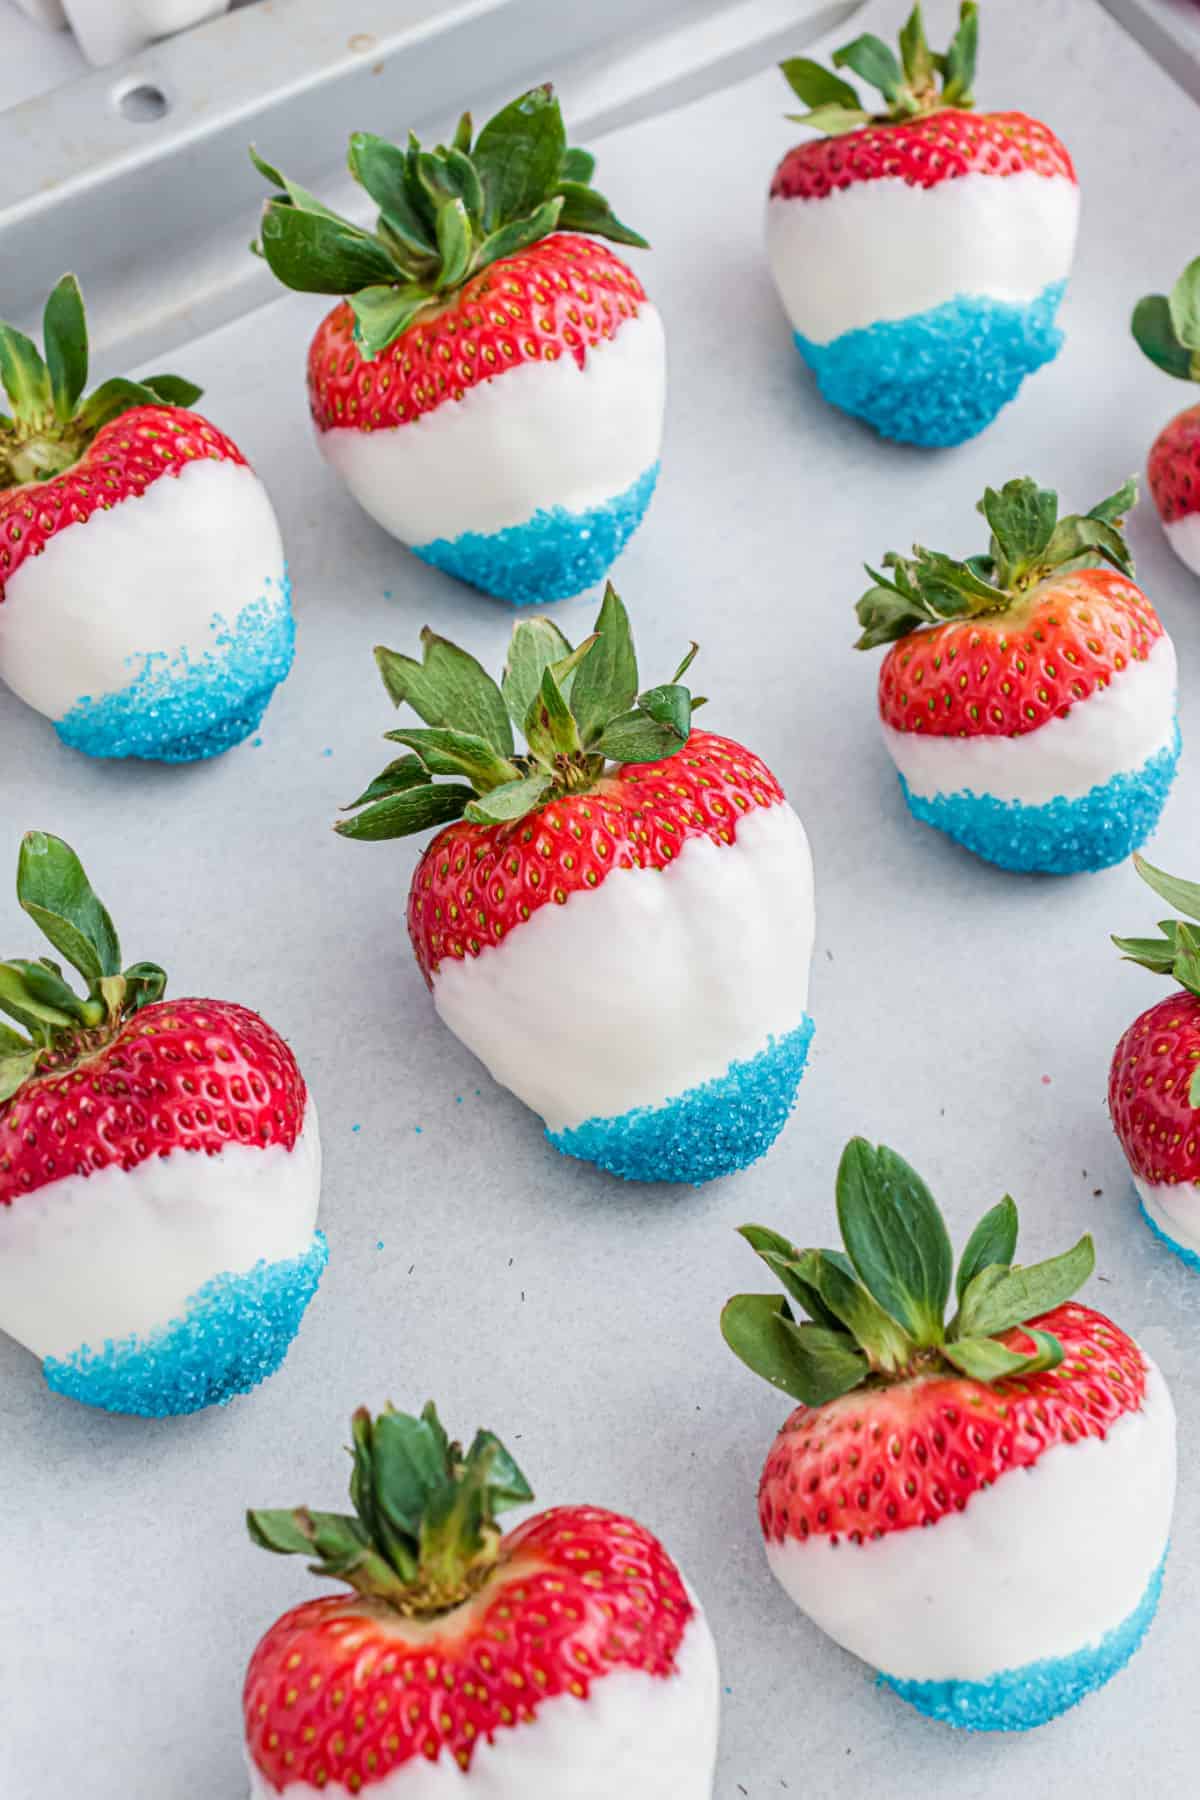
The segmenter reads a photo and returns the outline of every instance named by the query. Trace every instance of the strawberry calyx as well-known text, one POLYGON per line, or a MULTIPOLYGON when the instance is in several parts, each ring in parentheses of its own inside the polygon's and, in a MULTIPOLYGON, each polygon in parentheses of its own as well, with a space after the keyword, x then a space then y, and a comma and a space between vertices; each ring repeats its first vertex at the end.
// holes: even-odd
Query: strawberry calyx
POLYGON ((247 1512, 247 1527, 254 1543, 274 1553, 312 1556, 311 1573, 340 1581, 408 1617, 434 1617, 455 1610, 484 1585, 496 1563, 501 1537, 496 1515, 533 1499, 531 1488, 509 1453, 492 1432, 478 1431, 468 1451, 449 1438, 431 1401, 418 1418, 400 1412, 389 1404, 378 1417, 361 1407, 352 1418, 351 1515, 317 1512, 306 1508, 247 1512))
POLYGON ((1131 320, 1131 331, 1142 352, 1163 371, 1179 379, 1200 381, 1200 260, 1199 256, 1188 264, 1168 295, 1145 295, 1135 306, 1131 320))
POLYGON ((845 1147, 836 1177, 837 1212, 845 1250, 797 1249, 783 1236, 762 1226, 744 1225, 741 1234, 783 1285, 786 1294, 738 1294, 725 1305, 720 1326, 727 1343, 738 1357, 772 1385, 809 1406, 820 1406, 858 1388, 896 1385, 924 1375, 952 1372, 985 1384, 1053 1369, 1063 1360, 1063 1345, 1054 1335, 1026 1324, 1066 1302, 1091 1275, 1095 1262, 1092 1238, 1086 1234, 1069 1252, 1027 1268, 1014 1263, 1018 1231, 1017 1207, 1007 1195, 981 1219, 966 1244, 955 1277, 951 1243, 940 1211, 921 1177, 894 1151, 855 1137, 845 1147), (1000 1339, 1018 1326, 1033 1348, 1016 1350, 1000 1339), (944 1318, 953 1280, 957 1309, 948 1324, 944 1318))
POLYGON ((18 859, 17 900, 51 943, 87 981, 87 997, 81 997, 64 976, 61 964, 50 958, 0 961, 0 1010, 25 1029, 18 1031, 0 1021, 0 1106, 9 1100, 34 1076, 73 1068, 101 1052, 131 1016, 163 995, 168 977, 158 965, 137 962, 122 971, 120 942, 108 912, 91 887, 75 853, 62 839, 34 830, 24 835, 18 859))
POLYGON ((960 561, 915 544, 910 558, 891 551, 882 558, 881 571, 864 564, 873 584, 858 600, 855 613, 863 630, 854 647, 864 650, 899 640, 920 627, 964 618, 1008 613, 1024 602, 1042 582, 1082 569, 1109 565, 1128 578, 1134 575, 1133 557, 1123 533, 1124 518, 1138 498, 1135 476, 1084 515, 1058 515, 1058 495, 1026 477, 1009 481, 998 491, 989 487, 976 507, 992 528, 988 551, 960 561))
POLYGON ((190 407, 203 390, 175 375, 151 376, 138 381, 114 377, 85 398, 89 359, 86 315, 78 281, 68 273, 56 284, 45 305, 43 320, 44 356, 29 336, 0 321, 0 379, 12 409, 11 416, 0 412, 0 489, 53 479, 77 463, 102 427, 129 410, 146 405, 190 407))
MULTIPOLYGON (((1132 858, 1138 874, 1154 892, 1185 916, 1159 921, 1160 936, 1156 938, 1125 938, 1114 935, 1112 941, 1124 958, 1154 973, 1170 977, 1190 994, 1200 999, 1200 886, 1170 875, 1152 865, 1136 852, 1132 858)), ((1200 1069, 1199 1065, 1191 1076, 1188 1098, 1191 1107, 1200 1109, 1200 1069)))
POLYGON ((900 56, 875 34, 864 34, 835 52, 831 59, 836 68, 847 68, 882 94, 883 109, 874 113, 864 106, 857 88, 812 59, 797 56, 779 64, 791 88, 810 111, 786 116, 830 136, 842 135, 868 125, 903 124, 946 109, 966 110, 972 108, 978 37, 978 7, 975 0, 962 0, 957 31, 946 53, 933 53, 926 38, 920 4, 916 5, 899 34, 900 56))
POLYGON ((427 150, 411 132, 405 149, 369 132, 352 134, 348 159, 350 171, 380 210, 374 233, 337 214, 250 150, 254 165, 278 191, 264 205, 259 242, 253 246, 284 285, 302 291, 345 296, 354 310, 356 338, 367 360, 375 357, 398 337, 422 311, 441 304, 483 268, 523 250, 556 231, 578 231, 644 249, 647 241, 620 221, 591 183, 595 159, 586 151, 568 146, 560 105, 550 84, 543 84, 511 101, 475 135, 470 113, 462 115, 450 145, 427 150))
POLYGON ((421 663, 381 646, 374 652, 385 687, 395 705, 408 704, 427 725, 388 731, 384 738, 404 745, 409 753, 392 762, 345 811, 357 814, 334 825, 341 836, 370 841, 409 835, 462 818, 480 826, 511 824, 562 795, 585 793, 605 777, 611 763, 654 763, 677 753, 688 741, 693 713, 702 703, 681 682, 698 649, 694 642, 669 683, 640 692, 636 655, 626 608, 609 582, 593 632, 575 648, 549 618, 522 620, 514 627, 502 680, 498 685, 474 657, 426 627, 421 634, 423 657, 421 663), (513 726, 525 736, 527 751, 517 752, 513 726))

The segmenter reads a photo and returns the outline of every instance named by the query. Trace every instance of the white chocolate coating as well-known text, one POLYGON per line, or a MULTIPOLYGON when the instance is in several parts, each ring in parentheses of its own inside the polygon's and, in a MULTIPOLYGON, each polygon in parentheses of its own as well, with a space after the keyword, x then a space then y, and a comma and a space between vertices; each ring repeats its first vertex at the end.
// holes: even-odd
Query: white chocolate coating
POLYGON ((0 675, 20 698, 51 719, 61 720, 84 697, 97 701, 130 688, 152 654, 197 661, 220 648, 220 639, 247 606, 286 606, 284 550, 277 521, 264 486, 248 465, 202 459, 185 466, 177 476, 163 475, 145 491, 58 533, 40 555, 27 559, 9 579, 0 610, 0 675))
POLYGON ((557 1131, 662 1102, 726 1072, 731 1062, 750 1058, 801 1023, 805 1013, 815 922, 812 861, 802 824, 790 806, 784 801, 741 818, 734 844, 719 847, 706 837, 691 838, 665 870, 615 869, 596 890, 574 893, 563 906, 547 905, 475 959, 443 961, 434 978, 434 1002, 442 1019, 495 1076, 557 1131))
POLYGON ((662 442, 666 370, 663 325, 655 306, 643 301, 636 318, 622 320, 613 337, 588 350, 583 369, 566 353, 554 361, 523 363, 481 383, 409 423, 368 432, 341 427, 318 433, 320 450, 365 510, 385 529, 404 543, 420 547, 469 532, 492 533, 527 522, 537 510, 561 507, 578 514, 621 495, 658 461, 662 442))
POLYGON ((1103 1439, 1085 1438, 1049 1449, 1030 1469, 1011 1469, 929 1529, 910 1528, 858 1545, 816 1536, 767 1544, 768 1564, 793 1600, 833 1639, 866 1662, 896 1679, 981 1681, 1042 1659, 1064 1657, 1094 1643, 1135 1613, 1167 1548, 1175 1489, 1175 1409, 1161 1372, 1151 1363, 1143 1408, 1121 1416, 1103 1439))
POLYGON ((778 290, 794 329, 816 344, 826 344, 845 332, 922 313, 962 297, 981 295, 1005 302, 1028 303, 1070 274, 1079 214, 1079 189, 1069 178, 1025 172, 1002 176, 971 173, 924 190, 891 176, 860 182, 822 198, 772 198, 767 205, 767 249, 778 290))
POLYGON ((1193 573, 1200 574, 1200 513, 1190 513, 1172 522, 1164 522, 1164 530, 1171 548, 1179 558, 1193 573))
POLYGON ((180 1317, 189 1298, 216 1275, 246 1273, 261 1259, 269 1262, 295 1258, 310 1249, 320 1194, 321 1152, 316 1110, 310 1096, 302 1128, 293 1148, 230 1143, 216 1156, 177 1150, 165 1158, 151 1157, 128 1172, 111 1166, 86 1177, 73 1174, 0 1207, 0 1327, 40 1357, 66 1357, 85 1345, 99 1351, 107 1340, 151 1331, 180 1317))
POLYGON ((1134 1183, 1145 1210, 1155 1225, 1181 1249, 1200 1256, 1200 1184, 1189 1182, 1151 1184, 1134 1174, 1134 1183))
POLYGON ((1134 773, 1174 742, 1178 663, 1172 640, 1163 635, 1143 662, 1131 662, 1102 690, 1073 705, 1065 717, 1051 719, 1034 730, 1016 737, 951 737, 899 731, 881 722, 885 745, 913 795, 928 798, 965 792, 1040 806, 1060 797, 1076 799, 1121 773, 1134 773))

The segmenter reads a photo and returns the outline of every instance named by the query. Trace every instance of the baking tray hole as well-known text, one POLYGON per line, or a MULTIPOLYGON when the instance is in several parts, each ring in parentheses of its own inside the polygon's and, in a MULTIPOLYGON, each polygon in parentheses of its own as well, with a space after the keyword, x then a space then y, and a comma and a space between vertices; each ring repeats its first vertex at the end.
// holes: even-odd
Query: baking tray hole
POLYGON ((114 91, 113 98, 116 108, 125 119, 133 123, 154 123, 164 118, 170 109, 170 104, 162 89, 149 80, 133 78, 123 81, 114 91))

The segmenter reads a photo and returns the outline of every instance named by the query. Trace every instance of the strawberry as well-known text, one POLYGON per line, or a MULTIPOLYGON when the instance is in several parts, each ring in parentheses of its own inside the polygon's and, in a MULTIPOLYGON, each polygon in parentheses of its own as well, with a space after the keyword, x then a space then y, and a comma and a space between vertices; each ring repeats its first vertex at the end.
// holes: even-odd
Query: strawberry
POLYGON ((324 1237, 314 1230, 320 1183, 320 1144, 315 1110, 289 1046, 261 1018, 241 1005, 204 999, 164 1000, 164 970, 147 962, 123 968, 117 933, 72 850, 58 838, 34 831, 23 839, 18 865, 17 898, 53 945, 86 979, 88 996, 81 999, 54 960, 0 962, 0 1006, 28 1035, 0 1023, 0 1326, 42 1358, 46 1379, 54 1390, 107 1410, 152 1415, 195 1411, 247 1391, 279 1367, 319 1280, 327 1255, 324 1237))
MULTIPOLYGON (((1200 573, 1200 407, 1192 407, 1176 415, 1162 430, 1151 449, 1148 470, 1151 491, 1172 549, 1193 572, 1200 573)), ((1189 263, 1169 295, 1149 295, 1137 302, 1130 327, 1140 348, 1156 366, 1178 379, 1200 381, 1200 257, 1189 263)))
POLYGON ((645 248, 645 240, 620 222, 590 184, 595 159, 568 145, 558 102, 548 84, 521 95, 475 134, 470 114, 462 117, 451 144, 429 152, 411 135, 407 150, 364 132, 350 139, 349 169, 382 211, 374 235, 338 217, 253 154, 256 166, 277 189, 262 213, 261 251, 283 284, 304 291, 347 295, 319 326, 308 355, 309 395, 319 448, 368 513, 423 560, 514 604, 543 603, 579 593, 604 575, 645 513, 655 485, 662 435, 665 369, 662 323, 635 274, 595 237, 645 248))
POLYGON ((978 1223, 958 1264, 955 1316, 945 1323, 954 1259, 942 1216, 921 1177, 893 1151, 854 1138, 844 1151, 837 1177, 837 1212, 845 1250, 798 1249, 774 1231, 747 1225, 741 1232, 787 1291, 732 1298, 721 1317, 726 1342, 750 1368, 799 1402, 768 1455, 759 1491, 759 1516, 771 1568, 792 1599, 835 1640, 877 1668, 883 1681, 925 1714, 968 1729, 1028 1730, 1067 1709, 1119 1671, 1144 1637, 1157 1607, 1175 1492, 1175 1428, 1172 1401, 1160 1372, 1121 1328, 1070 1298, 1094 1269, 1091 1238, 1045 1263, 1016 1266, 1017 1209, 1007 1196, 978 1223))
POLYGON ((1123 516, 1137 497, 1133 480, 1085 515, 1058 517, 1057 496, 1026 478, 986 492, 979 506, 993 533, 988 552, 961 562, 916 546, 910 559, 889 552, 858 604, 861 650, 889 644, 879 680, 879 707, 884 737, 911 813, 1000 867, 1061 873, 1106 867, 1122 859, 1154 830, 1174 777, 1179 755, 1175 650, 1146 595, 1134 584, 1132 560, 1122 532, 1123 516))
POLYGON ((1185 916, 1160 922, 1158 938, 1112 939, 1126 959, 1177 982, 1177 990, 1137 1018, 1118 1042, 1110 1068, 1108 1098, 1113 1125, 1129 1163, 1144 1217, 1154 1233, 1192 1268, 1200 1269, 1200 886, 1172 877, 1135 855, 1136 870, 1152 890, 1185 916))
POLYGON ((25 335, 0 323, 0 375, 13 407, 12 419, 0 417, 0 676, 26 702, 51 719, 64 743, 94 756, 186 761, 218 754, 257 729, 273 690, 291 668, 294 634, 282 541, 267 493, 233 441, 189 408, 201 390, 175 376, 109 380, 83 401, 88 365, 87 323, 77 282, 68 274, 54 287, 44 313, 45 358, 25 335))
POLYGON ((928 47, 919 4, 900 33, 900 58, 877 36, 865 34, 836 52, 832 60, 882 91, 883 111, 871 114, 853 84, 808 58, 790 58, 780 66, 792 89, 811 111, 790 117, 824 135, 789 150, 774 175, 768 208, 767 254, 799 351, 829 402, 865 420, 886 437, 924 445, 955 445, 978 434, 1017 393, 1025 376, 1055 357, 1063 337, 1054 322, 1073 259, 1080 201, 1071 155, 1047 126, 1017 111, 975 115, 973 93, 978 24, 976 0, 963 0, 958 31, 944 56, 928 47))
POLYGON ((375 654, 393 702, 409 704, 427 724, 385 734, 407 750, 366 789, 337 830, 367 841, 444 827, 424 851, 411 882, 408 916, 412 946, 440 1016, 500 1081, 542 1117, 553 1146, 630 1179, 701 1182, 745 1166, 766 1152, 787 1120, 804 1068, 812 1027, 805 1008, 814 929, 811 860, 804 831, 773 775, 755 754, 727 738, 691 731, 692 695, 682 683, 695 645, 670 683, 641 692, 628 616, 610 584, 592 634, 575 649, 547 618, 517 624, 500 685, 466 652, 426 629, 421 663, 383 648, 375 654), (529 747, 515 749, 514 724, 529 747))
POLYGON ((260 1641, 246 1673, 244 1711, 252 1796, 365 1793, 429 1800, 453 1788, 501 1800, 603 1800, 619 1791, 630 1800, 710 1800, 720 1705, 716 1654, 705 1618, 660 1542, 636 1522, 596 1507, 564 1506, 539 1514, 502 1538, 495 1516, 534 1498, 520 1470, 495 1435, 481 1430, 468 1451, 449 1441, 431 1402, 418 1419, 389 1408, 375 1418, 362 1408, 353 1419, 352 1516, 308 1511, 252 1511, 247 1518, 252 1541, 271 1552, 314 1556, 313 1572, 347 1583, 353 1592, 310 1601, 285 1614, 260 1641))

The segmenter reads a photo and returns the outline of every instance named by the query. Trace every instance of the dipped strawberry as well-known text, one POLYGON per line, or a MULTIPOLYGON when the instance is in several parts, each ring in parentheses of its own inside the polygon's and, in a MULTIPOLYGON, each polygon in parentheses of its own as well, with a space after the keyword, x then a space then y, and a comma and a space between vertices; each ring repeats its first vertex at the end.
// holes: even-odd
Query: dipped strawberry
POLYGON ((307 363, 310 404, 321 452, 369 514, 424 561, 514 604, 545 603, 579 593, 603 577, 644 515, 657 479, 664 409, 665 363, 662 323, 636 275, 597 238, 645 248, 645 240, 622 224, 590 183, 595 159, 567 143, 558 100, 548 84, 521 95, 475 134, 469 113, 460 120, 451 145, 425 150, 411 134, 407 150, 364 132, 351 137, 349 168, 381 212, 374 234, 339 218, 255 156, 256 167, 279 189, 262 214, 261 250, 277 277, 291 289, 346 296, 317 329, 307 363))
POLYGON ((759 1492, 759 1517, 771 1569, 796 1604, 838 1643, 877 1669, 881 1680, 927 1716, 971 1730, 1024 1730, 1051 1720, 1113 1677, 1137 1650, 1156 1612, 1167 1549, 1175 1487, 1175 1415, 1163 1375, 1131 1338, 1104 1316, 1070 1299, 1094 1268, 1091 1238, 1045 1263, 1016 1266, 1017 1210, 1007 1196, 978 1223, 958 1264, 953 1318, 945 1324, 954 1258, 942 1216, 921 1178, 894 1152, 853 1138, 843 1154, 837 1177, 837 1212, 845 1250, 797 1249, 773 1231, 749 1225, 742 1232, 788 1293, 736 1296, 721 1317, 725 1340, 750 1368, 799 1402, 767 1457, 759 1492))
POLYGON ((371 840, 442 828, 423 853, 411 882, 407 922, 413 948, 440 1017, 504 1085, 541 1116, 553 1146, 629 1179, 699 1183, 744 1167, 766 1152, 786 1122, 803 1073, 812 1031, 806 1008, 814 925, 812 865, 804 829, 763 761, 733 740, 692 729, 693 699, 682 682, 695 646, 669 683, 642 691, 628 617, 610 585, 592 634, 576 648, 544 617, 517 624, 500 686, 468 653, 425 629, 421 663, 383 648, 375 652, 388 694, 427 722, 384 734, 407 749, 354 803, 362 811, 336 828, 348 837, 371 840))
POLYGON ((1137 498, 1133 481, 1084 515, 1058 516, 1056 495, 1026 478, 987 491, 978 508, 992 529, 988 552, 959 562, 916 545, 910 559, 889 552, 857 606, 861 650, 889 644, 878 684, 883 736, 912 815, 1007 869, 1066 873, 1104 868, 1122 860, 1154 831, 1174 778, 1180 747, 1176 710, 1176 653, 1150 601, 1133 580, 1133 563, 1122 532, 1123 516, 1137 498))
POLYGON ((248 1513, 250 1536, 265 1550, 313 1558, 313 1573, 346 1583, 352 1591, 312 1600, 284 1615, 260 1641, 247 1671, 244 1705, 251 1799, 349 1793, 391 1800, 439 1800, 451 1793, 498 1800, 710 1800, 716 1752, 719 1700, 716 1651, 703 1613, 661 1543, 635 1521, 595 1507, 562 1506, 535 1516, 502 1538, 496 1515, 534 1498, 521 1472, 495 1435, 480 1430, 468 1451, 449 1441, 431 1402, 418 1419, 388 1408, 375 1419, 363 1408, 353 1416, 352 1516, 301 1510, 248 1513))
MULTIPOLYGON (((1171 547, 1188 568, 1200 575, 1200 404, 1181 411, 1162 430, 1151 449, 1148 467, 1150 488, 1171 547)), ((1148 295, 1137 304, 1132 317, 1132 334, 1147 357, 1168 374, 1184 380, 1200 381, 1200 257, 1189 264, 1168 296, 1148 295)))
POLYGON ((1125 958, 1175 982, 1177 990, 1142 1014, 1123 1035, 1113 1055, 1107 1096, 1113 1125, 1130 1166, 1143 1214, 1153 1233, 1190 1266, 1200 1270, 1200 887, 1165 873, 1135 856, 1136 869, 1148 886, 1184 917, 1161 921, 1158 938, 1113 938, 1125 958))
POLYGON ((829 402, 867 421, 885 437, 931 446, 957 444, 978 434, 1017 393, 1026 376, 1055 357, 1063 339, 1055 321, 1073 259, 1079 208, 1078 188, 1070 155, 1049 127, 1019 112, 975 113, 972 93, 978 30, 975 0, 963 0, 957 35, 944 56, 930 52, 917 5, 900 34, 900 59, 875 35, 859 36, 831 59, 882 92, 882 109, 869 111, 852 84, 808 58, 792 58, 780 67, 809 112, 791 117, 823 134, 790 150, 774 173, 768 209, 767 237, 770 265, 801 354, 829 402))
POLYGON ((0 676, 20 698, 52 720, 62 741, 93 756, 182 762, 217 755, 253 732, 293 662, 294 628, 281 537, 268 494, 232 440, 189 408, 201 390, 175 376, 109 380, 83 400, 89 359, 85 316, 77 282, 68 274, 53 289, 44 314, 45 358, 25 335, 0 323, 0 377, 11 401, 12 418, 0 417, 0 676))
POLYGON ((0 1009, 24 1030, 0 1023, 0 1327, 39 1356, 50 1388, 104 1410, 153 1416, 191 1412, 248 1391, 280 1366, 323 1271, 328 1251, 316 1223, 321 1159, 316 1113, 290 1048, 261 1018, 241 1005, 205 999, 164 1000, 165 972, 151 963, 123 967, 117 932, 69 846, 49 834, 30 832, 21 843, 17 898, 53 946, 86 980, 82 999, 51 957, 0 963, 0 1009))

